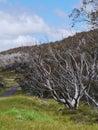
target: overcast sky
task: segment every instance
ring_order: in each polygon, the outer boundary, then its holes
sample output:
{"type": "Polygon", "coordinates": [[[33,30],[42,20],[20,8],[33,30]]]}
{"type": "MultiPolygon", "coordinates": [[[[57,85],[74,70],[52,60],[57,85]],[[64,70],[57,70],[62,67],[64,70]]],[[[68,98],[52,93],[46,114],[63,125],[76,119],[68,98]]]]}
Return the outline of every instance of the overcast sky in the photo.
{"type": "Polygon", "coordinates": [[[0,51],[6,50],[12,48],[25,45],[32,45],[41,43],[49,41],[54,41],[59,40],[73,34],[78,30],[77,28],[71,29],[71,21],[70,21],[68,16],[71,12],[74,7],[79,7],[81,2],[80,1],[82,0],[0,0],[0,51]]]}

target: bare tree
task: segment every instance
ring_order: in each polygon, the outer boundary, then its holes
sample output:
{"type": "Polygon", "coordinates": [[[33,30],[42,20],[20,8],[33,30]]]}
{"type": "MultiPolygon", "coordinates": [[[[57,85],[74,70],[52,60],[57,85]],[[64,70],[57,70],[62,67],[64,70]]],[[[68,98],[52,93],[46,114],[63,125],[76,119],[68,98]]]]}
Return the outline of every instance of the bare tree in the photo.
{"type": "Polygon", "coordinates": [[[46,77],[44,81],[44,86],[48,88],[51,92],[53,98],[59,102],[63,103],[64,104],[69,108],[74,108],[74,109],[78,108],[79,102],[80,100],[84,95],[88,97],[92,103],[96,106],[98,106],[98,103],[93,99],[91,95],[89,95],[89,90],[91,87],[91,81],[95,79],[98,73],[96,73],[98,70],[95,68],[97,67],[96,58],[92,59],[92,61],[89,61],[91,57],[88,57],[84,54],[76,54],[79,55],[79,61],[77,61],[77,55],[75,58],[74,53],[73,53],[69,51],[62,55],[58,50],[56,54],[54,54],[51,49],[51,53],[53,57],[53,58],[56,63],[57,68],[52,72],[52,70],[50,67],[47,69],[44,64],[46,63],[44,61],[40,61],[40,64],[44,72],[45,77],[46,77]],[[66,56],[63,56],[64,55],[66,56]]]}
{"type": "Polygon", "coordinates": [[[71,50],[65,51],[67,52],[62,52],[58,50],[53,51],[50,46],[49,51],[48,58],[44,57],[43,56],[41,51],[40,50],[41,53],[37,54],[35,58],[31,56],[32,64],[32,66],[29,72],[25,72],[24,76],[22,77],[26,77],[24,83],[22,79],[22,84],[26,83],[25,85],[29,86],[29,91],[34,92],[35,92],[42,97],[44,96],[45,92],[49,92],[47,93],[52,95],[50,96],[52,97],[57,101],[64,104],[69,108],[73,109],[77,109],[79,105],[79,101],[81,100],[83,96],[86,96],[88,100],[86,101],[91,101],[97,108],[98,106],[98,104],[89,92],[92,87],[92,80],[97,81],[98,81],[98,64],[96,61],[96,56],[93,58],[85,53],[80,53],[73,51],[72,53],[71,50]]]}

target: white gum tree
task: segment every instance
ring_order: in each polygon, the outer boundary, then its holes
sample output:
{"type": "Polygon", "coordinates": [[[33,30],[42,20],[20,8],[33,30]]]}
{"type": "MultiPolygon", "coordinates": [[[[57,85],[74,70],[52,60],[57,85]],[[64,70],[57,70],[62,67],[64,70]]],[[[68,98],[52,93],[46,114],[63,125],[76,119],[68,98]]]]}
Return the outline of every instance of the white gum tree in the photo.
{"type": "Polygon", "coordinates": [[[73,109],[77,109],[79,105],[79,102],[83,96],[86,96],[88,100],[86,101],[89,101],[93,103],[97,108],[98,106],[98,104],[94,98],[89,92],[89,91],[92,87],[92,81],[96,82],[97,80],[98,82],[98,64],[96,61],[96,56],[93,58],[87,54],[85,53],[79,53],[75,54],[75,52],[67,51],[63,53],[62,53],[59,51],[52,52],[54,51],[50,48],[49,51],[50,51],[50,55],[48,59],[42,58],[41,55],[37,56],[37,58],[36,59],[32,59],[32,62],[34,67],[32,72],[34,74],[31,76],[32,84],[34,80],[37,84],[35,87],[33,84],[33,88],[40,90],[40,94],[43,94],[43,91],[46,90],[50,91],[52,97],[57,101],[66,105],[68,108],[73,109]],[[34,76],[35,73],[36,76],[34,76]]]}

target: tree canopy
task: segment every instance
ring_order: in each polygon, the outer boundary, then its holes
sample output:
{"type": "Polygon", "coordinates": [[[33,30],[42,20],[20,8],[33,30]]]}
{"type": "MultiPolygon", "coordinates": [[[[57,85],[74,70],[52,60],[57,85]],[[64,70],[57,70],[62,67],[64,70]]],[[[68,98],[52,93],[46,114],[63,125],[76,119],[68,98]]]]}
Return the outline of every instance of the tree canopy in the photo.
{"type": "Polygon", "coordinates": [[[70,16],[71,17],[72,17],[73,23],[72,27],[73,26],[78,22],[85,22],[90,25],[90,27],[94,29],[97,28],[98,28],[98,0],[82,0],[82,6],[79,8],[74,8],[70,16]]]}

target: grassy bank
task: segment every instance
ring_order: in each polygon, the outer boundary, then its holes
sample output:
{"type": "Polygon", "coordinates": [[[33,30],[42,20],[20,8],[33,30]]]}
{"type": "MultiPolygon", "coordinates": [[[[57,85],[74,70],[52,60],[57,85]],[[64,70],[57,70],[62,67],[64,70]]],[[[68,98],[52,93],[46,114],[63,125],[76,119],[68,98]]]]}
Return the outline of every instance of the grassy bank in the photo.
{"type": "Polygon", "coordinates": [[[92,107],[85,106],[82,104],[79,109],[80,110],[74,110],[62,109],[60,108],[64,108],[64,106],[52,100],[46,99],[48,100],[42,100],[34,97],[18,96],[11,96],[13,97],[0,98],[0,130],[61,130],[98,130],[98,110],[94,109],[90,108],[92,107]]]}

